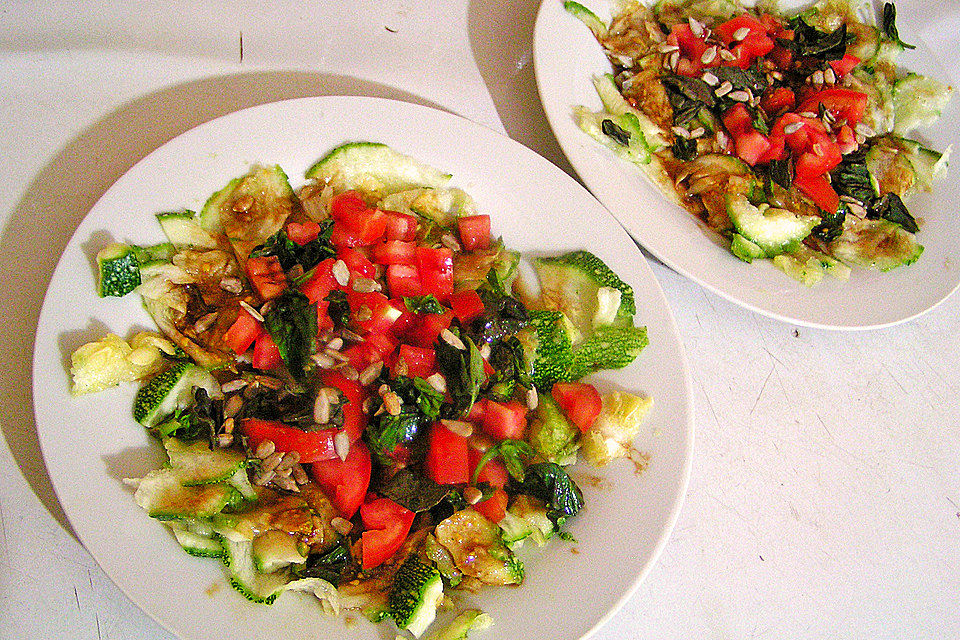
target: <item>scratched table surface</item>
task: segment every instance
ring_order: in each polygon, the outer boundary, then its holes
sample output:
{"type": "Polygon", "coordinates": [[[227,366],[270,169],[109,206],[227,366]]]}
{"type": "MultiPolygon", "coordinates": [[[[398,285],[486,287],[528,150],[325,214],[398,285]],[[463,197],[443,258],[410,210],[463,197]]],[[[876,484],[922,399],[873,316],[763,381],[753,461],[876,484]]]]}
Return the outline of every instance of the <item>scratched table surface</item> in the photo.
{"type": "MultiPolygon", "coordinates": [[[[41,300],[60,252],[86,211],[123,172],[162,143],[205,120],[254,104],[308,95],[353,94],[392,97],[451,110],[515,138],[570,172],[539,107],[530,59],[537,2],[409,0],[353,3],[271,3],[269,7],[238,2],[88,3],[78,1],[6,3],[0,11],[0,272],[3,276],[0,376],[0,429],[7,446],[0,448],[0,638],[172,639],[112,584],[69,530],[38,449],[30,392],[32,347],[41,300]]],[[[675,314],[693,371],[697,433],[694,471],[679,522],[659,561],[642,586],[594,638],[960,638],[960,298],[956,295],[918,320],[883,330],[846,333],[800,328],[745,311],[654,263],[653,267],[675,314]]],[[[958,5],[901,2],[901,15],[919,15],[900,26],[905,41],[924,39],[958,83],[958,5]]]]}

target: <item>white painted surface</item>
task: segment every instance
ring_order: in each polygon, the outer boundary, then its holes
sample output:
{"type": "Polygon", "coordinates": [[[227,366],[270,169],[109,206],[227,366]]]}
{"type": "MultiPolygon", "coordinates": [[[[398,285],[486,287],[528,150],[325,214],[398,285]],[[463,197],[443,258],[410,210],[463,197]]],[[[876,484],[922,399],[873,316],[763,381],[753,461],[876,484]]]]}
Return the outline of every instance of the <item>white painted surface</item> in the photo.
{"type": "MultiPolygon", "coordinates": [[[[496,128],[499,114],[508,133],[566,168],[537,103],[529,54],[535,3],[451,2],[411,1],[316,7],[306,16],[298,3],[273,3],[274,13],[243,3],[12,3],[0,10],[0,222],[0,265],[6,287],[0,303],[6,329],[0,336],[0,428],[8,447],[0,447],[0,638],[171,639],[130,603],[100,571],[68,530],[38,454],[31,407],[29,366],[39,304],[61,249],[85,212],[119,175],[152,149],[196,123],[237,108],[282,97],[354,92],[401,97],[448,108],[496,128]],[[244,29],[244,63],[238,62],[233,27],[244,29]]],[[[692,367],[697,407],[697,449],[691,486],[679,523],[660,561],[638,592],[594,638],[960,638],[960,300],[956,295],[924,317],[898,327],[855,334],[802,329],[752,314],[654,264],[681,331],[692,367]]],[[[920,32],[906,16],[918,3],[900,2],[904,40],[920,32]]],[[[957,8],[953,2],[937,4],[936,22],[957,8]]],[[[476,638],[496,638],[495,628],[476,638]]]]}

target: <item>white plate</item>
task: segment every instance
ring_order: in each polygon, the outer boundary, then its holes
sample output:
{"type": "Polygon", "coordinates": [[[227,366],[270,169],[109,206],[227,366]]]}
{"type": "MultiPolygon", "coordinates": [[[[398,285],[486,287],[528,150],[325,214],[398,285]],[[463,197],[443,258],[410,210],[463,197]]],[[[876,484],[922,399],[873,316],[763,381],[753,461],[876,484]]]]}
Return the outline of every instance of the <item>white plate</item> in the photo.
{"type": "MultiPolygon", "coordinates": [[[[571,109],[580,104],[598,112],[602,107],[591,80],[596,75],[610,72],[610,66],[595,38],[583,23],[563,9],[563,0],[543,0],[537,18],[534,40],[535,71],[545,114],[564,152],[587,187],[612,212],[638,242],[666,265],[723,297],[754,311],[793,323],[825,328],[856,329],[879,327],[907,320],[927,311],[948,297],[960,284],[960,219],[956,214],[956,203],[960,201],[960,182],[955,179],[956,168],[952,168],[948,179],[937,184],[934,193],[908,202],[913,213],[924,220],[918,237],[926,251],[916,264],[884,273],[856,268],[846,284],[826,276],[821,284],[809,289],[792,280],[765,259],[748,265],[735,257],[687,211],[667,201],[638,168],[619,159],[577,128],[571,109]]],[[[923,132],[935,148],[942,149],[960,138],[960,99],[953,99],[935,130],[923,132]]],[[[899,62],[947,82],[949,76],[934,64],[932,54],[920,43],[916,51],[904,53],[899,62]]],[[[914,25],[924,13],[918,2],[897,2],[900,33],[919,33],[914,25]]],[[[604,21],[609,19],[614,2],[608,0],[586,2],[604,21]]]]}
{"type": "Polygon", "coordinates": [[[166,530],[136,507],[122,477],[138,477],[158,464],[162,454],[130,416],[134,385],[78,398],[69,396],[67,366],[71,350],[109,330],[125,336],[135,327],[153,326],[135,296],[118,299],[96,298],[91,256],[111,237],[143,244],[163,240],[153,213],[201,206],[207,196],[254,163],[280,163],[297,187],[306,168],[326,151],[348,140],[379,140],[453,174],[453,182],[471,192],[510,246],[524,251],[553,252],[588,247],[635,288],[639,320],[649,327],[650,345],[633,366],[604,378],[625,388],[655,396],[655,406],[636,446],[651,455],[650,467],[639,476],[625,459],[596,473],[600,480],[582,483],[588,505],[570,527],[578,544],[559,543],[527,554],[527,580],[521,588],[490,588],[477,597],[457,600],[478,605],[493,615],[496,625],[485,638],[581,638],[601,623],[633,592],[664,545],[677,516],[689,475],[693,434],[690,384],[681,343],[660,289],[641,253],[605,209],[571,178],[520,144],[451,114],[405,103],[368,98],[322,97],[275,103],[240,111],[205,124],[169,142],[136,165],[105,194],[79,226],[56,269],[40,316],[34,359],[34,399],[39,438],[55,490],[79,538],[114,582],[147,613],[182,639],[381,637],[388,628],[357,620],[350,624],[320,615],[316,602],[287,593],[271,608],[247,603],[227,585],[218,562],[187,557],[166,530]]]}

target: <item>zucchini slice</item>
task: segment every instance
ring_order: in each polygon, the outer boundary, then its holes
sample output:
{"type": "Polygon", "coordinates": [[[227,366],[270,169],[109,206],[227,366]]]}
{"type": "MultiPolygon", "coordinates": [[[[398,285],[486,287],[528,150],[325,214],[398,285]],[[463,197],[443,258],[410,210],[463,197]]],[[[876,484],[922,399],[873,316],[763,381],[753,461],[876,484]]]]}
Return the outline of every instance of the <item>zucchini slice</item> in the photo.
{"type": "Polygon", "coordinates": [[[759,247],[766,256],[770,257],[788,252],[797,247],[819,222],[816,216],[800,216],[787,210],[762,205],[756,208],[745,196],[728,194],[726,198],[727,212],[730,219],[739,234],[759,247]]]}
{"type": "Polygon", "coordinates": [[[178,410],[192,405],[194,398],[194,388],[203,387],[211,397],[222,397],[222,392],[219,384],[209,371],[189,362],[177,362],[170,368],[154,377],[138,391],[134,401],[133,414],[136,421],[147,428],[151,428],[157,425],[166,417],[178,410]]]}
{"type": "Polygon", "coordinates": [[[350,142],[335,148],[309,168],[306,173],[307,179],[316,179],[326,183],[336,182],[338,189],[356,189],[381,196],[418,187],[440,187],[446,184],[451,176],[397,151],[382,143],[368,142],[350,142]]]}
{"type": "Polygon", "coordinates": [[[138,259],[134,248],[123,243],[111,243],[99,251],[96,256],[96,260],[98,268],[98,295],[102,297],[121,297],[132,291],[141,284],[141,277],[138,259]]]}

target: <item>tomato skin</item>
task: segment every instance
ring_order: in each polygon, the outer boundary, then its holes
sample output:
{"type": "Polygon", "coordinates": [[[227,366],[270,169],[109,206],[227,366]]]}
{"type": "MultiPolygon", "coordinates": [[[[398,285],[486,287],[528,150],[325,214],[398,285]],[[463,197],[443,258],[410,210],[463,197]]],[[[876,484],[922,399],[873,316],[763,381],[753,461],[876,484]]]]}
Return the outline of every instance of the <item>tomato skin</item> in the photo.
{"type": "Polygon", "coordinates": [[[746,131],[735,137],[736,151],[738,156],[746,163],[751,166],[755,165],[770,149],[771,145],[767,137],[753,129],[746,131]]]}
{"type": "Polygon", "coordinates": [[[792,109],[796,103],[796,98],[794,92],[787,87],[778,87],[772,90],[767,90],[764,94],[761,100],[761,105],[765,113],[769,116],[773,116],[792,109]]]}
{"type": "Polygon", "coordinates": [[[384,294],[375,291],[371,292],[358,292],[350,290],[347,294],[347,299],[354,321],[362,334],[389,330],[398,316],[395,309],[384,294]]]}
{"type": "Polygon", "coordinates": [[[387,221],[385,232],[385,236],[387,240],[408,242],[415,241],[417,237],[417,233],[419,224],[415,216],[408,214],[398,212],[386,211],[387,221]]]}
{"type": "Polygon", "coordinates": [[[841,87],[831,87],[814,93],[805,98],[797,109],[799,113],[809,112],[818,113],[820,104],[831,113],[837,122],[844,121],[852,127],[861,121],[867,105],[868,96],[864,93],[841,87]]]}
{"type": "Polygon", "coordinates": [[[437,421],[431,428],[429,443],[425,466],[429,477],[439,484],[462,484],[470,481],[469,455],[470,449],[467,438],[451,431],[437,421]]]}
{"type": "Polygon", "coordinates": [[[309,280],[303,283],[300,288],[301,292],[305,294],[310,302],[317,303],[322,301],[335,289],[340,288],[340,286],[334,277],[332,271],[332,266],[337,260],[333,258],[329,258],[322,261],[314,268],[313,273],[309,280]]]}
{"type": "Polygon", "coordinates": [[[839,196],[823,174],[812,178],[796,178],[793,183],[798,189],[810,197],[818,207],[829,213],[835,213],[839,206],[839,196]]]}
{"type": "Polygon", "coordinates": [[[311,468],[311,475],[331,501],[342,517],[349,519],[356,513],[364,499],[371,478],[372,464],[369,450],[361,440],[352,444],[344,461],[337,457],[312,463],[311,468]]]}
{"type": "Polygon", "coordinates": [[[335,222],[331,230],[330,241],[333,246],[337,248],[344,248],[346,247],[353,248],[357,247],[362,245],[359,235],[354,232],[340,222],[335,222]]]}
{"type": "MultiPolygon", "coordinates": [[[[485,482],[494,487],[499,488],[505,487],[509,481],[509,474],[503,462],[498,459],[492,459],[485,463],[480,472],[477,478],[477,482],[485,482]]],[[[469,464],[471,476],[475,473],[478,464],[483,455],[480,451],[470,448],[469,453],[469,464]]]]}
{"type": "Polygon", "coordinates": [[[341,406],[344,417],[343,430],[347,432],[351,443],[355,442],[360,439],[367,420],[366,414],[362,412],[362,404],[366,397],[366,392],[364,388],[359,382],[348,379],[338,372],[334,371],[325,371],[321,377],[323,384],[338,389],[343,395],[346,401],[341,406]]]}
{"type": "Polygon", "coordinates": [[[753,119],[746,107],[741,103],[737,103],[726,111],[723,115],[722,120],[724,125],[732,136],[736,137],[745,132],[753,129],[753,119]]]}
{"type": "Polygon", "coordinates": [[[351,274],[351,281],[355,275],[371,279],[375,277],[376,273],[376,267],[364,254],[352,247],[343,247],[337,250],[337,258],[343,261],[347,266],[351,274]]]}
{"type": "Polygon", "coordinates": [[[688,23],[682,22],[673,26],[666,42],[680,47],[681,63],[686,59],[687,63],[677,67],[677,74],[692,76],[699,74],[703,67],[701,60],[702,55],[707,48],[706,42],[700,37],[694,35],[688,23]]]}
{"type": "Polygon", "coordinates": [[[241,421],[240,429],[247,437],[251,448],[255,449],[262,442],[268,440],[272,441],[279,452],[296,451],[300,456],[300,463],[305,464],[316,462],[322,460],[329,460],[337,457],[333,440],[337,430],[331,429],[309,432],[274,421],[254,418],[248,418],[241,421]]]}
{"type": "Polygon", "coordinates": [[[255,341],[264,331],[262,326],[251,314],[241,307],[237,319],[226,332],[223,337],[223,342],[227,346],[235,353],[239,355],[246,352],[255,341]]]}
{"type": "Polygon", "coordinates": [[[355,215],[368,208],[360,193],[350,190],[336,195],[331,199],[330,208],[331,218],[335,221],[339,221],[355,215]]]}
{"type": "Polygon", "coordinates": [[[375,263],[387,265],[392,264],[414,264],[416,243],[394,240],[387,240],[373,245],[372,254],[373,260],[375,263]]]}
{"type": "Polygon", "coordinates": [[[578,429],[582,433],[588,431],[593,425],[602,408],[602,399],[597,389],[588,383],[574,382],[556,382],[551,390],[551,394],[567,417],[578,429]]]}
{"type": "Polygon", "coordinates": [[[296,223],[292,222],[287,224],[286,231],[288,238],[299,245],[302,246],[316,239],[319,235],[321,229],[319,224],[313,221],[309,221],[304,223],[296,223]]]}
{"type": "Polygon", "coordinates": [[[852,71],[861,61],[859,57],[846,53],[841,60],[832,60],[828,62],[837,76],[842,78],[852,71]]]}
{"type": "Polygon", "coordinates": [[[426,378],[433,374],[436,370],[435,359],[435,351],[431,348],[425,348],[417,347],[406,344],[401,344],[395,365],[395,370],[399,373],[404,365],[406,368],[405,376],[426,378]],[[405,364],[401,365],[401,361],[405,364]]]}
{"type": "Polygon", "coordinates": [[[468,251],[488,248],[490,243],[490,215],[483,215],[461,216],[457,221],[459,234],[463,248],[468,251]]]}
{"type": "Polygon", "coordinates": [[[714,34],[720,37],[722,42],[727,45],[734,41],[734,34],[743,27],[749,28],[748,38],[752,35],[766,36],[767,32],[767,28],[762,22],[747,14],[741,14],[716,26],[713,30],[714,34]]]}
{"type": "Polygon", "coordinates": [[[408,297],[422,295],[423,288],[419,272],[415,266],[404,264],[392,264],[387,267],[386,275],[387,283],[390,294],[394,297],[408,297]]]}
{"type": "Polygon", "coordinates": [[[415,514],[407,509],[387,498],[377,498],[360,506],[361,519],[366,529],[361,535],[362,569],[368,570],[381,565],[397,552],[406,538],[412,525],[415,514]]]}
{"type": "Polygon", "coordinates": [[[256,340],[254,344],[254,350],[251,363],[254,368],[266,371],[278,367],[282,361],[281,355],[278,348],[269,333],[263,332],[256,340]]]}
{"type": "Polygon", "coordinates": [[[433,348],[441,332],[450,327],[454,316],[452,311],[446,311],[442,314],[419,314],[412,323],[405,336],[407,342],[415,346],[426,348],[433,348]]]}
{"type": "Polygon", "coordinates": [[[262,298],[268,300],[274,298],[287,288],[287,279],[279,260],[276,256],[249,257],[244,267],[249,280],[262,298]]]}
{"type": "Polygon", "coordinates": [[[449,303],[455,315],[461,323],[468,323],[475,318],[482,314],[484,310],[484,304],[479,294],[474,289],[466,289],[452,294],[449,299],[449,303]]]}
{"type": "Polygon", "coordinates": [[[423,294],[432,294],[441,302],[445,302],[449,295],[453,293],[453,252],[446,248],[434,248],[418,246],[415,253],[417,266],[421,282],[423,294]]]}
{"type": "Polygon", "coordinates": [[[497,488],[489,498],[472,506],[473,509],[494,523],[498,523],[505,517],[508,500],[508,494],[501,488],[497,488]]]}
{"type": "Polygon", "coordinates": [[[502,403],[487,399],[484,407],[482,419],[482,428],[484,432],[498,440],[511,439],[524,439],[527,431],[527,407],[516,401],[510,401],[502,403]]]}

